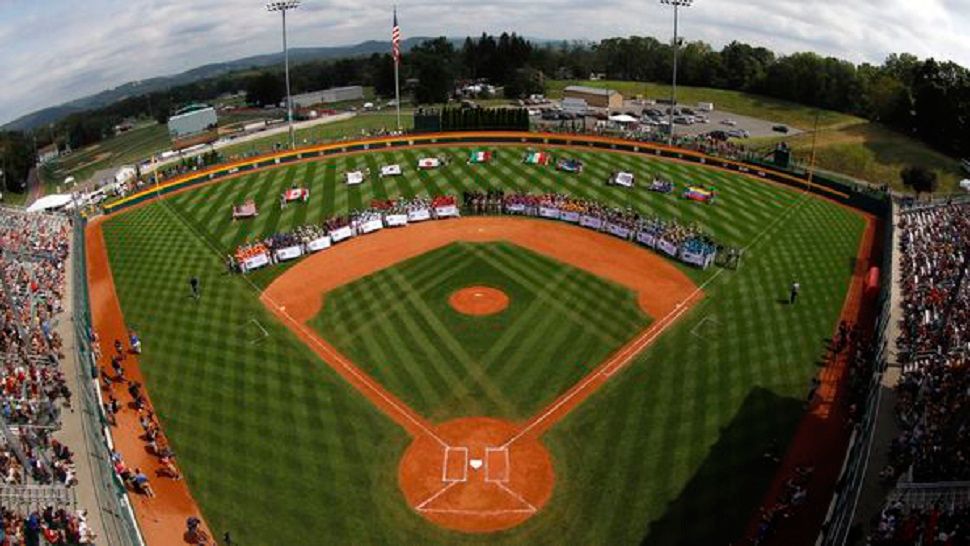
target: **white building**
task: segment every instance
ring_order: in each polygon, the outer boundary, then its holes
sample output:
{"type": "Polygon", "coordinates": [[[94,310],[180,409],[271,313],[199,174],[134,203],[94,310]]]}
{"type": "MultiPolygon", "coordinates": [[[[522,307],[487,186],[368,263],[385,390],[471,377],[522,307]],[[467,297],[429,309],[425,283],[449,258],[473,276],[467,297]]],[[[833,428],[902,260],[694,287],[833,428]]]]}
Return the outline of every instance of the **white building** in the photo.
{"type": "Polygon", "coordinates": [[[314,105],[321,104],[329,104],[346,101],[360,100],[364,98],[363,88],[360,86],[347,86],[301,94],[292,96],[293,105],[298,108],[308,108],[314,105]]]}

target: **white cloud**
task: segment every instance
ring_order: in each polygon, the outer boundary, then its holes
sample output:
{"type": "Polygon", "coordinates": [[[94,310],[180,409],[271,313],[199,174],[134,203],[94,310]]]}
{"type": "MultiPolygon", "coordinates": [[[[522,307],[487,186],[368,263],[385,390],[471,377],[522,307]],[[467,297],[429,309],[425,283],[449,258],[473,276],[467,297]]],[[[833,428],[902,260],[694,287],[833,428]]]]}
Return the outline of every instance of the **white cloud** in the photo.
{"type": "MultiPolygon", "coordinates": [[[[265,12],[263,2],[251,0],[159,0],[147,1],[91,0],[82,3],[65,0],[0,0],[0,73],[5,75],[0,91],[0,120],[8,120],[36,109],[74,99],[130,81],[183,71],[204,64],[279,50],[279,16],[265,12]]],[[[718,47],[734,39],[767,46],[782,53],[809,50],[857,61],[881,62],[889,53],[905,51],[970,64],[970,43],[962,34],[970,25],[970,0],[818,0],[814,2],[787,0],[698,0],[682,13],[682,33],[689,39],[702,39],[718,47]]],[[[574,0],[483,0],[401,1],[400,20],[405,36],[460,36],[511,30],[530,37],[560,39],[593,39],[637,33],[669,39],[671,11],[654,0],[603,0],[596,3],[574,0]]],[[[387,40],[390,26],[389,4],[354,0],[307,0],[290,19],[290,43],[293,47],[350,44],[369,39],[387,40]]]]}

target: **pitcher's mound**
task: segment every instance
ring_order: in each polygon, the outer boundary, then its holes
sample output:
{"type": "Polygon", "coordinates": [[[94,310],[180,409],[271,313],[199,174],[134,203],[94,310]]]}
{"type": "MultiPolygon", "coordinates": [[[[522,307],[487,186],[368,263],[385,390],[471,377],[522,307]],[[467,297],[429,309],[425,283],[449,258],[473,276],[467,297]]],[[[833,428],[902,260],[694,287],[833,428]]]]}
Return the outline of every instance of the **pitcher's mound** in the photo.
{"type": "Polygon", "coordinates": [[[405,452],[398,470],[399,484],[410,506],[425,518],[441,526],[468,533],[482,533],[493,532],[517,526],[536,514],[550,499],[555,479],[550,455],[539,440],[526,436],[509,443],[516,435],[519,427],[506,421],[481,417],[455,420],[435,427],[434,436],[423,434],[416,438],[405,452]]]}
{"type": "Polygon", "coordinates": [[[483,316],[496,314],[505,310],[509,304],[509,297],[502,291],[495,288],[483,286],[473,286],[458,290],[449,296],[449,304],[459,313],[475,316],[483,316]]]}

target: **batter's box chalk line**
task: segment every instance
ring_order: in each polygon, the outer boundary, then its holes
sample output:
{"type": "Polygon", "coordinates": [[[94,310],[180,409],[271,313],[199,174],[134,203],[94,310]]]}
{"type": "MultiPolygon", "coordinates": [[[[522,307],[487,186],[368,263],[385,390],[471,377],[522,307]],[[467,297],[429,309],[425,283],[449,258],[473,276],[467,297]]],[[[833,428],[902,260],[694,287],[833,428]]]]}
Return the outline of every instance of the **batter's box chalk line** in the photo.
{"type": "Polygon", "coordinates": [[[715,315],[707,315],[700,320],[690,331],[691,335],[700,339],[704,339],[712,337],[712,331],[716,331],[720,323],[715,317],[715,315]]]}
{"type": "Polygon", "coordinates": [[[269,333],[261,323],[256,318],[251,318],[240,326],[247,338],[248,343],[252,345],[258,344],[269,337],[269,333]]]}

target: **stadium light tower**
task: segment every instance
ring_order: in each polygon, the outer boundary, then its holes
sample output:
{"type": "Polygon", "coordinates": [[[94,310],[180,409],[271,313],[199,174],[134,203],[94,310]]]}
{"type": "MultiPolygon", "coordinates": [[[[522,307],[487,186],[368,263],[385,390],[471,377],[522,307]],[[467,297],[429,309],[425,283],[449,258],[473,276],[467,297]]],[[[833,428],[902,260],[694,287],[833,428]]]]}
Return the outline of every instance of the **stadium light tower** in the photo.
{"type": "Polygon", "coordinates": [[[678,34],[679,12],[679,8],[684,7],[690,7],[694,0],[660,0],[660,4],[673,6],[674,16],[674,22],[673,29],[674,33],[673,44],[673,68],[671,98],[671,103],[669,107],[668,128],[668,145],[672,146],[674,137],[674,112],[676,104],[676,94],[678,63],[679,38],[678,34]]]}
{"type": "Polygon", "coordinates": [[[284,0],[266,3],[266,9],[270,12],[280,12],[282,16],[282,33],[284,56],[285,74],[286,96],[289,136],[291,149],[295,149],[295,138],[293,126],[293,107],[290,90],[290,84],[288,54],[286,23],[286,15],[287,11],[294,10],[299,7],[301,0],[284,0]]]}

